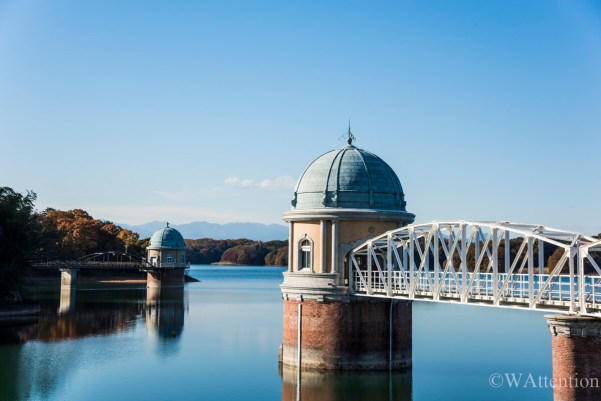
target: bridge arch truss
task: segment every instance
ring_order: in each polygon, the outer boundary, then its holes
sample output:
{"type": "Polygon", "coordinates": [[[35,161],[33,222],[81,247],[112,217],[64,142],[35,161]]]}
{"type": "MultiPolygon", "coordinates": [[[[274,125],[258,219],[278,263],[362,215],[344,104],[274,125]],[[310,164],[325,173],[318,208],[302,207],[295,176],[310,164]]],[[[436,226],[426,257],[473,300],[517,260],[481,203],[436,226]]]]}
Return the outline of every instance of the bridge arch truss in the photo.
{"type": "Polygon", "coordinates": [[[364,243],[353,250],[349,258],[349,289],[354,295],[361,296],[462,303],[552,311],[559,311],[585,315],[601,316],[601,240],[577,233],[536,225],[505,222],[450,221],[436,222],[410,225],[387,232],[364,243]],[[551,252],[557,252],[559,259],[551,267],[546,266],[551,252]]]}

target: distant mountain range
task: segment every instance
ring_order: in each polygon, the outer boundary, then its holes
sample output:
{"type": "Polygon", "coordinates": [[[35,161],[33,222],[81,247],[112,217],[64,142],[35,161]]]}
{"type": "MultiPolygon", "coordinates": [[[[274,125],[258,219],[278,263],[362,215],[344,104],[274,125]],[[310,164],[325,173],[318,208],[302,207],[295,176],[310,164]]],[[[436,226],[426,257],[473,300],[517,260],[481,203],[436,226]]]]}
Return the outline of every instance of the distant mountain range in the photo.
{"type": "MultiPolygon", "coordinates": [[[[191,223],[178,225],[170,224],[170,226],[177,229],[185,239],[198,239],[202,238],[223,239],[232,239],[245,238],[258,241],[281,240],[287,239],[288,235],[288,229],[285,225],[275,224],[245,223],[234,223],[220,224],[205,222],[193,222],[191,223]]],[[[157,230],[165,226],[165,222],[155,221],[139,225],[117,224],[120,226],[138,233],[142,239],[149,237],[157,230]]]]}

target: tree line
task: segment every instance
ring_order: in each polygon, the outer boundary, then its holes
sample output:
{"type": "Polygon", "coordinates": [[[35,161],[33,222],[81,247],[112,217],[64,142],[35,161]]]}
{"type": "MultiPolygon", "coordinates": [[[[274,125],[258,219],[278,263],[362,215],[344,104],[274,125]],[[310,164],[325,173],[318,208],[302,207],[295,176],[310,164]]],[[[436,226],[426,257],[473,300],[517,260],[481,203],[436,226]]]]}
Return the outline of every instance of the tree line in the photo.
{"type": "Polygon", "coordinates": [[[0,304],[18,300],[20,283],[25,275],[25,267],[29,262],[62,259],[74,259],[96,252],[128,250],[133,253],[143,253],[148,241],[139,239],[138,234],[107,221],[97,220],[81,209],[62,211],[49,208],[41,212],[36,211],[34,203],[37,198],[35,192],[29,191],[25,194],[21,194],[8,187],[0,187],[0,304]]]}
{"type": "MultiPolygon", "coordinates": [[[[0,304],[16,297],[16,291],[25,273],[24,268],[30,261],[71,260],[96,252],[119,251],[145,256],[145,250],[149,243],[149,238],[140,239],[138,234],[108,221],[95,219],[84,210],[78,209],[63,211],[50,208],[38,213],[35,208],[36,194],[32,191],[21,194],[8,187],[0,187],[0,304]]],[[[190,262],[204,264],[219,262],[237,264],[260,265],[287,265],[287,241],[274,241],[262,242],[245,239],[225,240],[206,239],[186,240],[187,251],[190,262]]]]}
{"type": "Polygon", "coordinates": [[[275,240],[265,242],[246,239],[214,240],[216,239],[203,238],[194,240],[185,240],[187,248],[187,252],[188,260],[194,264],[209,264],[218,262],[245,265],[254,265],[283,266],[287,264],[288,242],[275,240]]]}

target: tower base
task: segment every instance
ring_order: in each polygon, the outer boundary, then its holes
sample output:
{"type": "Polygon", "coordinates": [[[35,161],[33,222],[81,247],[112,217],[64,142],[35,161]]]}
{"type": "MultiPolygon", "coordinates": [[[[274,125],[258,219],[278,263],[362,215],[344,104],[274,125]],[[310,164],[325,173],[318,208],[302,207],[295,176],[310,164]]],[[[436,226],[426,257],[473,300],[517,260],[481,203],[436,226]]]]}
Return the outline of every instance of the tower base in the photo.
{"type": "Polygon", "coordinates": [[[150,288],[175,287],[184,287],[184,269],[161,269],[156,271],[147,273],[147,287],[150,288]]]}
{"type": "Polygon", "coordinates": [[[412,329],[412,306],[410,302],[404,301],[399,302],[386,299],[378,300],[347,296],[345,300],[327,300],[323,301],[294,299],[283,299],[284,324],[281,360],[284,365],[301,367],[307,369],[350,370],[406,370],[411,367],[412,329]],[[299,310],[300,314],[300,355],[298,351],[299,326],[299,310]]]}
{"type": "Polygon", "coordinates": [[[546,315],[546,319],[552,336],[552,353],[553,375],[554,401],[586,401],[601,400],[601,319],[589,317],[570,315],[546,315]]]}

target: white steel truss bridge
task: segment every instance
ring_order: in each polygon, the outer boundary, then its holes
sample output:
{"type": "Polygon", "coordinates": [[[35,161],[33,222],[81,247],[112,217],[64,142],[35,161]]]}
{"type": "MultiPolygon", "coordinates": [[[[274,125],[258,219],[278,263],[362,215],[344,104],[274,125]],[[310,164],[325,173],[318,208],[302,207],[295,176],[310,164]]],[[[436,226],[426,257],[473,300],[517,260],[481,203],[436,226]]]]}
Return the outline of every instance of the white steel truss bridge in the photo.
{"type": "Polygon", "coordinates": [[[397,299],[449,302],[561,312],[601,317],[601,240],[577,233],[537,225],[503,222],[446,221],[410,225],[387,232],[364,243],[353,250],[349,256],[349,286],[351,293],[357,296],[382,297],[397,299]]]}

